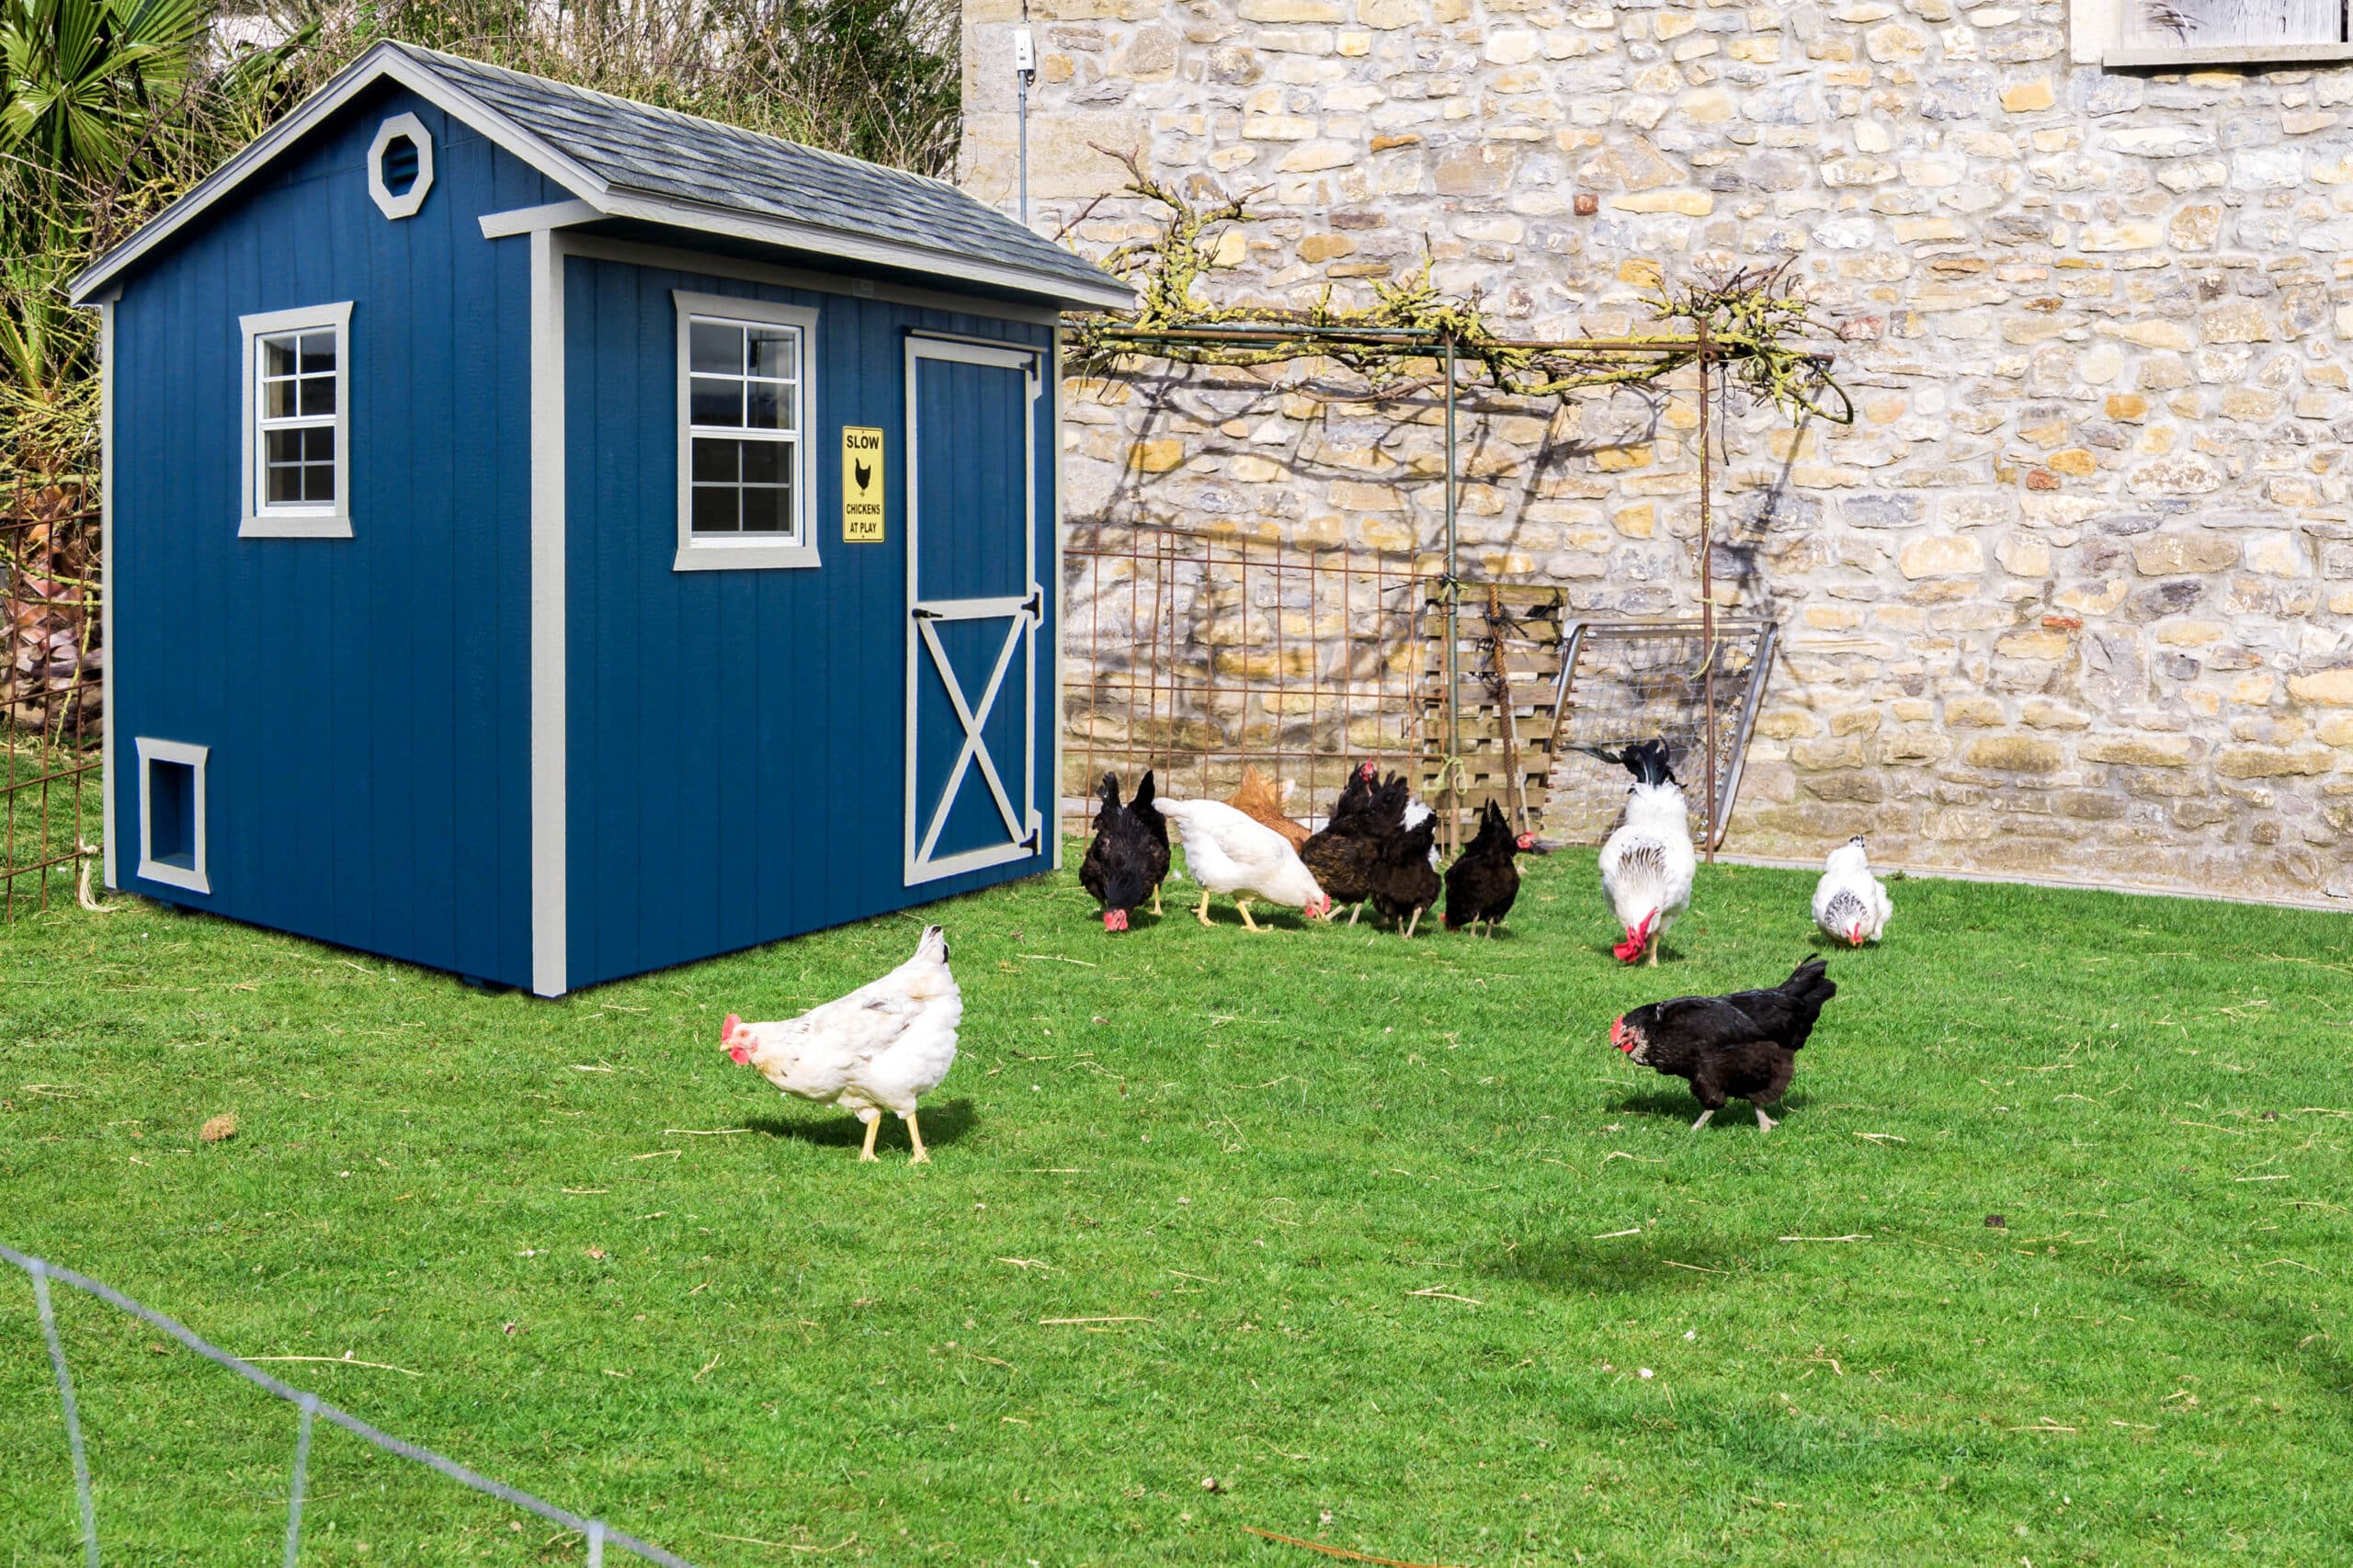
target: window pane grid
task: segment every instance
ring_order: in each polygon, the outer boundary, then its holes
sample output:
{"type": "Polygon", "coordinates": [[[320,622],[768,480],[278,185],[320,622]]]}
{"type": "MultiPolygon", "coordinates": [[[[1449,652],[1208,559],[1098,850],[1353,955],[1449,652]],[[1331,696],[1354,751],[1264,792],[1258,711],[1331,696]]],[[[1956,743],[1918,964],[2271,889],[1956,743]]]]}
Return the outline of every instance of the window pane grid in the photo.
{"type": "Polygon", "coordinates": [[[788,540],[796,533],[794,483],[799,457],[801,330],[796,327],[694,317],[688,323],[686,368],[688,436],[688,528],[691,535],[788,540]]]}
{"type": "Polygon", "coordinates": [[[336,501],[336,448],[339,419],[339,333],[333,327],[322,327],[267,334],[256,338],[259,398],[257,413],[261,490],[259,504],[265,509],[314,509],[333,506],[336,501]]]}

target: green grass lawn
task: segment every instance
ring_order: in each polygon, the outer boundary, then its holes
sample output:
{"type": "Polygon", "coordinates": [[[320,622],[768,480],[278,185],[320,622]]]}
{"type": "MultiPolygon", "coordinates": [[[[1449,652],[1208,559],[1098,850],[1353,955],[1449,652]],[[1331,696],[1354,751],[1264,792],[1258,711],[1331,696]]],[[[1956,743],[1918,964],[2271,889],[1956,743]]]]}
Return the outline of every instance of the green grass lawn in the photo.
{"type": "MultiPolygon", "coordinates": [[[[0,1239],[109,1281],[237,1353],[379,1362],[271,1368],[392,1431],[710,1565],[826,1562],[1080,1564],[1330,1562],[1245,1526],[1420,1563],[2312,1563],[2353,1561],[2353,943],[2343,915],[1949,882],[1902,882],[1888,946],[1831,958],[1841,992],[1802,1057],[1784,1126],[1762,1136],[1741,1101],[1698,1136],[1685,1086],[1626,1064],[1606,1043],[1610,1017],[1642,1000],[1777,982],[1811,946],[1806,873],[1715,868],[1654,971],[1615,966],[1588,851],[1535,862],[1514,928],[1494,942],[1326,927],[1202,931],[1184,910],[1109,938],[1070,875],[545,1003],[147,904],[51,914],[0,933],[0,1239]],[[924,1115],[936,1164],[912,1168],[895,1123],[881,1165],[858,1165],[851,1118],[782,1098],[717,1047],[721,1016],[783,1017],[897,964],[927,917],[948,925],[968,1005],[961,1059],[924,1115]],[[203,1146],[199,1124],[226,1110],[239,1135],[203,1146]]],[[[70,1290],[60,1307],[89,1431],[109,1563],[275,1562],[294,1413],[70,1290]]],[[[313,1453],[305,1563],[581,1561],[583,1543],[324,1427],[313,1453]]],[[[13,1565],[79,1563],[68,1456],[27,1279],[0,1268],[0,1531],[13,1565]]]]}

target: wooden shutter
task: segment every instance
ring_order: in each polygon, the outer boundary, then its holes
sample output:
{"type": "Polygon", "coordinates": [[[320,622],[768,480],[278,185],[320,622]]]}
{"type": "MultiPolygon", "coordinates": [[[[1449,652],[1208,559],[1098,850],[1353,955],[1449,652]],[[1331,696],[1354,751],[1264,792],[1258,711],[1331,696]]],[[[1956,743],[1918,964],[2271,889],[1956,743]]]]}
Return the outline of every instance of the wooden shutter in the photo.
{"type": "Polygon", "coordinates": [[[2206,49],[2219,47],[2337,43],[2346,40],[2345,0],[2126,0],[2124,46],[2133,49],[2206,49]]]}

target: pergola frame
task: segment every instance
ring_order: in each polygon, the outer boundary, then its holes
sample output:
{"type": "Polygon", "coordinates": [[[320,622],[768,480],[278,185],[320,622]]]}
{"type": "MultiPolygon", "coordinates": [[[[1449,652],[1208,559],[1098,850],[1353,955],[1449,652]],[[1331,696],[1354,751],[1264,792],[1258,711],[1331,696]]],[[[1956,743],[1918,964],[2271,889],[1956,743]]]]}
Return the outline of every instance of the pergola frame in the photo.
{"type": "MultiPolygon", "coordinates": [[[[1460,730],[1458,622],[1461,584],[1458,569],[1458,402],[1461,359],[1484,360],[1452,333],[1434,328],[1339,325],[1270,319],[1186,327],[1155,327],[1112,323],[1090,324],[1092,344],[1109,354],[1240,368],[1369,350],[1393,361],[1429,358],[1444,381],[1444,564],[1447,756],[1443,766],[1449,802],[1449,837],[1459,834],[1460,730]]],[[[1712,589],[1712,455],[1711,409],[1722,362],[1753,358],[1750,344],[1711,335],[1707,316],[1700,315],[1690,333],[1600,338],[1479,338],[1478,350],[1505,349],[1570,359],[1575,386],[1656,385],[1669,373],[1689,364],[1697,372],[1699,471],[1699,578],[1702,640],[1709,651],[1702,673],[1706,788],[1711,818],[1705,855],[1712,864],[1720,826],[1716,822],[1718,725],[1714,662],[1716,611],[1712,589]]],[[[1852,422],[1852,401],[1828,372],[1836,356],[1825,348],[1803,354],[1821,388],[1837,395],[1842,410],[1825,416],[1842,423],[1852,422]]],[[[1502,383],[1489,394],[1563,397],[1571,388],[1555,385],[1538,394],[1502,383]]],[[[1363,401],[1396,397],[1402,389],[1375,385],[1363,401]]],[[[1817,411],[1810,400],[1797,402],[1800,416],[1817,411]]]]}

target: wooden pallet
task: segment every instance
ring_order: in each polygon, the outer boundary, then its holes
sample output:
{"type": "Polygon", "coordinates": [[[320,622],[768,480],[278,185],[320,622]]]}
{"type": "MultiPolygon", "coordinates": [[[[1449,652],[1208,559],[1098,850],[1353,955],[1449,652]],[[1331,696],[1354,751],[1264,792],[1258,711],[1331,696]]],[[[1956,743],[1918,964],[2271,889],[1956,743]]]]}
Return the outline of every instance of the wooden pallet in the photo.
{"type": "Polygon", "coordinates": [[[1416,792],[1442,812],[1450,804],[1459,808],[1456,834],[1469,833],[1489,801],[1500,805],[1520,831],[1536,831],[1543,817],[1554,757],[1556,709],[1565,634],[1571,621],[1563,591],[1549,586],[1464,586],[1456,617],[1458,777],[1450,792],[1447,776],[1446,606],[1435,600],[1423,607],[1423,677],[1416,686],[1425,750],[1416,772],[1416,792]]]}

